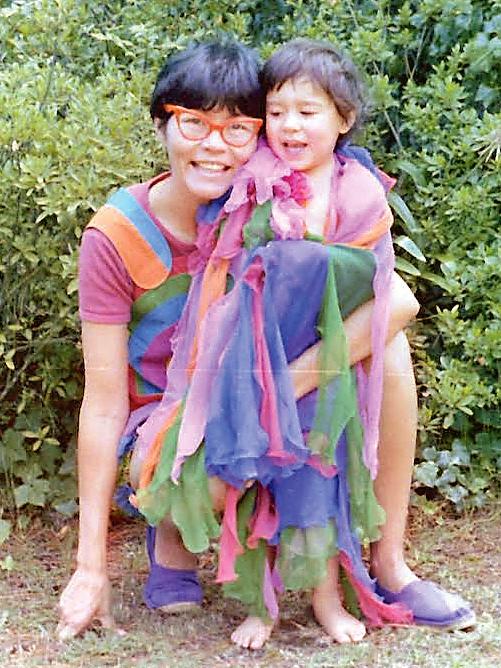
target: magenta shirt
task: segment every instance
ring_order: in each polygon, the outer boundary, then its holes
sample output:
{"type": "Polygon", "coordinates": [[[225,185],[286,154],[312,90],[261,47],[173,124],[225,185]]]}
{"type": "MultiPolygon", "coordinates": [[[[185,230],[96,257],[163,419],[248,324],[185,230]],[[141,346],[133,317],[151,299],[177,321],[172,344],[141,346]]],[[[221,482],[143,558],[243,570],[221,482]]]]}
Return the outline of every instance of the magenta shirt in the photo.
{"type": "MultiPolygon", "coordinates": [[[[132,280],[112,242],[100,230],[89,228],[83,232],[79,258],[79,314],[82,321],[106,324],[126,324],[130,322],[132,302],[145,291],[135,285],[132,280]]],[[[149,191],[151,187],[169,175],[164,173],[147,182],[130,186],[128,190],[148,214],[169,243],[173,259],[172,275],[185,272],[187,257],[195,248],[194,244],[188,244],[179,240],[167,231],[151,210],[149,204],[149,191]]]]}

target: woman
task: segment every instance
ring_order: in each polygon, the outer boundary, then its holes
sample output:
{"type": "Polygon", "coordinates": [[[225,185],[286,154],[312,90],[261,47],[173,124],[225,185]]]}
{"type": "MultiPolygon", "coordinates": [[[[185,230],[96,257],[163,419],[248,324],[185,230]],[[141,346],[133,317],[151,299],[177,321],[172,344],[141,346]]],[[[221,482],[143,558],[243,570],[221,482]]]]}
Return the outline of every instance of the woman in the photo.
{"type": "MultiPolygon", "coordinates": [[[[168,152],[171,172],[124,192],[125,203],[113,200],[104,212],[110,219],[103,221],[103,209],[84,234],[80,262],[80,300],[85,371],[85,391],[80,415],[78,449],[80,508],[80,528],[76,570],[61,597],[60,637],[72,636],[84,629],[96,618],[105,626],[111,626],[110,591],[106,560],[106,541],[110,506],[116,479],[118,445],[129,416],[142,406],[147,411],[163,393],[166,360],[172,329],[138,357],[135,372],[128,362],[135,355],[137,338],[128,334],[142,297],[164,284],[175,287],[177,295],[173,311],[167,316],[175,325],[189,281],[186,261],[195,250],[196,212],[200,205],[223,195],[229,187],[237,170],[255,151],[260,121],[252,118],[262,116],[262,98],[258,81],[259,63],[253,52],[241,45],[206,44],[194,47],[172,57],[159,75],[151,110],[157,137],[168,152]],[[173,117],[162,106],[166,102],[204,109],[219,129],[198,142],[185,139],[173,117]],[[131,231],[124,219],[130,206],[138,208],[137,215],[146,214],[153,223],[146,233],[155,237],[145,242],[136,228],[131,231]],[[232,125],[234,119],[240,125],[243,116],[251,118],[244,121],[245,137],[241,137],[232,125]],[[140,271],[157,268],[159,276],[143,276],[140,271]],[[124,248],[118,238],[125,228],[124,248]],[[149,368],[144,377],[139,378],[143,367],[149,368]],[[234,131],[239,136],[232,142],[234,131]]],[[[169,545],[169,565],[175,568],[194,568],[195,562],[180,548],[169,545]]]]}
{"type": "MultiPolygon", "coordinates": [[[[127,191],[160,232],[154,256],[157,276],[142,276],[151,247],[126,241],[101,214],[84,236],[81,261],[81,297],[82,335],[85,363],[85,391],[80,418],[79,445],[80,531],[76,570],[61,598],[60,637],[69,637],[82,631],[96,618],[105,626],[113,626],[110,608],[110,588],[106,567],[106,538],[110,504],[117,471],[116,451],[127,421],[132,415],[144,419],[165,388],[162,383],[165,354],[189,284],[188,263],[196,260],[196,212],[199,206],[225,194],[237,170],[254,153],[262,108],[262,97],[258,83],[258,63],[250,51],[241,46],[212,44],[195,46],[172,58],[160,74],[152,99],[151,112],[158,138],[167,151],[172,172],[127,191]],[[135,335],[145,295],[163,286],[173,286],[175,301],[167,320],[161,321],[159,340],[140,343],[135,335]],[[203,110],[211,123],[208,134],[196,139],[197,118],[190,117],[184,134],[170,111],[164,105],[203,110]]],[[[380,501],[388,513],[388,523],[382,539],[373,552],[373,569],[385,587],[395,592],[414,578],[403,562],[402,545],[414,444],[415,406],[412,372],[405,338],[399,333],[387,347],[381,449],[381,472],[376,483],[380,501]],[[404,453],[394,437],[396,428],[407,435],[404,453]]],[[[184,549],[173,526],[166,520],[149,543],[152,570],[146,589],[146,600],[153,608],[199,603],[201,596],[193,556],[184,549]]],[[[345,323],[353,360],[365,359],[370,354],[370,304],[360,307],[345,323]]],[[[389,336],[398,333],[416,311],[415,301],[402,283],[395,280],[389,336]]],[[[293,363],[298,372],[299,396],[315,386],[311,356],[307,353],[293,363]]],[[[131,203],[127,196],[110,201],[108,209],[124,212],[131,203]]]]}

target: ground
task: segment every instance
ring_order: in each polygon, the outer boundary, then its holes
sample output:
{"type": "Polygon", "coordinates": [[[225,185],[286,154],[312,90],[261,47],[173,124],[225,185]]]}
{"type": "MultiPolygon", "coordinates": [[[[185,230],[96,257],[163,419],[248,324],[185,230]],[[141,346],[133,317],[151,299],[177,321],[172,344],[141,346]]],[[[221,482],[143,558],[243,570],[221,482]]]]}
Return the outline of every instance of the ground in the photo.
{"type": "Polygon", "coordinates": [[[307,597],[296,595],[285,596],[282,621],[266,648],[257,652],[236,649],[229,640],[230,630],[242,619],[243,611],[236,602],[223,600],[218,586],[214,584],[214,559],[210,553],[201,559],[201,571],[205,592],[204,606],[200,614],[165,617],[148,611],[142,603],[141,588],[148,570],[143,545],[143,525],[114,518],[111,533],[111,573],[114,589],[116,617],[128,634],[123,638],[96,628],[79,638],[66,643],[58,642],[54,637],[58,596],[72,569],[77,528],[74,522],[62,526],[39,524],[13,537],[0,554],[0,560],[10,553],[14,561],[13,570],[1,572],[0,589],[0,665],[4,668],[51,666],[206,668],[249,666],[256,668],[425,668],[498,667],[501,663],[501,543],[500,538],[501,504],[497,503],[482,511],[461,517],[413,512],[410,523],[408,547],[409,561],[422,577],[431,577],[442,585],[459,592],[474,604],[478,617],[478,627],[470,632],[438,633],[422,628],[385,629],[371,632],[363,642],[352,646],[333,645],[312,619],[307,597]]]}

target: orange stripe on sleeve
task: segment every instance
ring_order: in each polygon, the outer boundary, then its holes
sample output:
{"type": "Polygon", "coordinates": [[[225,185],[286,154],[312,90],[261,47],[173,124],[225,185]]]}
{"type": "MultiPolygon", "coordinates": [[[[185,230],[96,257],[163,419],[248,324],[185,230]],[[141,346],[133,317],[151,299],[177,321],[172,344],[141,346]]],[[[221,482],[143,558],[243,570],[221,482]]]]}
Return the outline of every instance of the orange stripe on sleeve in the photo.
{"type": "Polygon", "coordinates": [[[161,261],[151,247],[131,223],[115,208],[104,205],[89,222],[88,227],[96,228],[105,234],[114,245],[134,283],[143,289],[152,289],[161,284],[169,276],[169,271],[161,261]]]}

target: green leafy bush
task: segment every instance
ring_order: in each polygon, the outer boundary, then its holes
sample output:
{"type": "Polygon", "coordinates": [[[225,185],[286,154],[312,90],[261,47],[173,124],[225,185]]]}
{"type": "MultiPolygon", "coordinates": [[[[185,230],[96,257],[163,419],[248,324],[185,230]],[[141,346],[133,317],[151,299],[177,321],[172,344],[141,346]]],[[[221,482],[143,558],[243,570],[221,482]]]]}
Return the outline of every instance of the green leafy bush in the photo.
{"type": "MultiPolygon", "coordinates": [[[[92,214],[117,186],[145,179],[164,168],[164,159],[155,143],[146,109],[154,75],[167,55],[194,39],[207,39],[226,31],[259,48],[265,58],[280,43],[297,36],[330,39],[344,46],[367,73],[374,110],[363,139],[385,170],[400,177],[392,203],[397,215],[396,234],[400,267],[423,303],[419,324],[412,332],[421,397],[420,460],[416,469],[416,484],[424,491],[442,494],[459,509],[481,505],[491,492],[501,464],[500,383],[500,242],[499,227],[501,116],[499,112],[500,0],[349,1],[315,0],[212,1],[108,0],[98,4],[73,0],[25,0],[0,4],[0,106],[4,112],[0,132],[0,275],[0,397],[3,409],[0,419],[0,471],[5,481],[3,506],[10,509],[50,506],[69,514],[75,509],[74,444],[82,381],[76,297],[77,249],[81,233],[92,214]]],[[[6,520],[0,520],[0,539],[7,529],[6,520]]]]}

